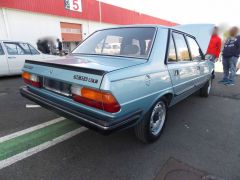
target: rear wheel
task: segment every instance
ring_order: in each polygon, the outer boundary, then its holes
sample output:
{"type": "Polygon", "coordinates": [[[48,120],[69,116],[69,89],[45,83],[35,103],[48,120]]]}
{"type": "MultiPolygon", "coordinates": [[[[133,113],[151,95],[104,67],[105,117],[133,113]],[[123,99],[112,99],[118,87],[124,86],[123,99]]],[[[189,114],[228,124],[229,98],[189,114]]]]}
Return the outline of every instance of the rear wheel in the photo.
{"type": "Polygon", "coordinates": [[[200,96],[203,97],[208,97],[210,93],[212,86],[212,78],[210,78],[206,84],[200,89],[200,96]]]}
{"type": "Polygon", "coordinates": [[[155,141],[159,138],[164,127],[167,116],[167,106],[166,102],[162,99],[156,103],[146,115],[145,119],[135,126],[135,133],[137,138],[146,143],[154,142],[155,141]]]}

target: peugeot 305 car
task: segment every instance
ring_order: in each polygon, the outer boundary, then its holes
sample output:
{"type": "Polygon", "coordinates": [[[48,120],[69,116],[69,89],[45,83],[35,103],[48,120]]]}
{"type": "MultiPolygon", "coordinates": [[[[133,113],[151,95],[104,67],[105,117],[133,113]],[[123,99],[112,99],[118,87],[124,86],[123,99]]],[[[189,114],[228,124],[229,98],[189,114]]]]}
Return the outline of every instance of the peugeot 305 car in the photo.
{"type": "Polygon", "coordinates": [[[170,27],[166,27],[154,25],[135,25],[99,30],[92,34],[84,41],[68,56],[65,59],[45,61],[46,62],[26,60],[23,69],[22,76],[26,84],[20,91],[23,96],[50,110],[54,111],[60,115],[78,122],[82,125],[105,134],[131,127],[134,127],[135,133],[138,138],[144,142],[152,142],[157,140],[162,132],[165,123],[167,118],[167,109],[197,91],[199,91],[201,96],[206,97],[209,95],[211,88],[213,65],[210,61],[203,59],[210,37],[209,29],[213,26],[207,26],[208,32],[201,31],[201,25],[198,29],[186,26],[170,27]],[[118,44],[119,51],[109,50],[109,44],[118,44]],[[199,38],[201,43],[193,36],[194,32],[199,38]],[[189,33],[192,29],[193,33],[189,33]]]}

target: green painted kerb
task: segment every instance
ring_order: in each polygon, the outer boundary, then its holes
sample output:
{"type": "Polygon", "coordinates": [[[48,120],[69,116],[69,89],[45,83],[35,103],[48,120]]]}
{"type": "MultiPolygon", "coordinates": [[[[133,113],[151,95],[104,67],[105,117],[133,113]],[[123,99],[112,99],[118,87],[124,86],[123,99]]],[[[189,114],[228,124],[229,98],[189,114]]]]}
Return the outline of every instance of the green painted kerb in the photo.
{"type": "Polygon", "coordinates": [[[73,121],[68,120],[64,120],[64,121],[59,122],[48,126],[37,130],[17,137],[6,141],[1,143],[0,144],[0,161],[8,158],[17,154],[46,142],[65,134],[76,129],[80,127],[80,125],[73,121]]]}

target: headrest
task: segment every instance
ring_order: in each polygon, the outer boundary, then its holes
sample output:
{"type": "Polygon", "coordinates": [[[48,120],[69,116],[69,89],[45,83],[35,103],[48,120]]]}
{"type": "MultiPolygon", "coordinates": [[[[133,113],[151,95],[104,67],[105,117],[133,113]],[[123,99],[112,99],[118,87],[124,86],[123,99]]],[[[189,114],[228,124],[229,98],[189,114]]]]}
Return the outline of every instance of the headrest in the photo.
{"type": "Polygon", "coordinates": [[[136,45],[128,45],[124,47],[123,46],[122,55],[134,55],[140,52],[138,51],[140,50],[138,46],[136,45]]]}

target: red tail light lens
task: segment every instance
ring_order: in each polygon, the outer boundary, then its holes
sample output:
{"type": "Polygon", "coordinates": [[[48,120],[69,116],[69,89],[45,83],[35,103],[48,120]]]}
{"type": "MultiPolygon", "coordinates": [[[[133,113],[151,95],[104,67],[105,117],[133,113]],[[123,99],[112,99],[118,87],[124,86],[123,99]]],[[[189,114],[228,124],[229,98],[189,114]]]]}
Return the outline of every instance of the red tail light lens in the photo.
{"type": "Polygon", "coordinates": [[[22,77],[25,83],[33,86],[38,88],[42,87],[42,85],[40,81],[40,78],[36,75],[31,74],[26,72],[23,72],[22,75],[22,77]]]}
{"type": "Polygon", "coordinates": [[[78,102],[89,106],[97,108],[103,110],[107,112],[114,113],[118,112],[120,109],[120,105],[112,94],[108,92],[105,92],[88,88],[82,87],[84,88],[78,87],[73,87],[72,90],[73,99],[78,102]]]}

